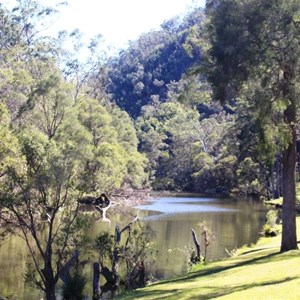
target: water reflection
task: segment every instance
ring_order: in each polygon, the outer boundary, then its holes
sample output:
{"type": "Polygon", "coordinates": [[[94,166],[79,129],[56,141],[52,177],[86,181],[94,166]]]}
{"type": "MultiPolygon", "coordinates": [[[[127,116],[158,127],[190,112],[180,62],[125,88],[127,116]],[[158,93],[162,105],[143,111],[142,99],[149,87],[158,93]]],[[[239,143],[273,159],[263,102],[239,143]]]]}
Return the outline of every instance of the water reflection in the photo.
{"type": "MultiPolygon", "coordinates": [[[[226,249],[230,250],[256,241],[265,219],[265,209],[262,204],[252,201],[240,201],[212,198],[170,197],[156,199],[150,203],[132,208],[123,209],[117,213],[109,213],[108,216],[111,220],[111,224],[100,222],[93,222],[86,233],[90,237],[96,237],[100,232],[107,231],[114,233],[115,224],[123,226],[133,219],[136,214],[151,225],[155,232],[158,245],[159,253],[156,263],[145,267],[155,276],[161,278],[171,277],[187,271],[187,256],[182,252],[185,246],[189,247],[193,246],[191,228],[196,229],[200,240],[200,234],[197,226],[198,222],[205,222],[216,238],[208,250],[208,259],[219,259],[227,256],[226,249]]],[[[23,241],[19,238],[13,238],[6,241],[0,248],[0,296],[12,299],[42,299],[42,295],[37,291],[25,285],[23,277],[28,259],[27,249],[23,241]]],[[[92,263],[87,269],[88,276],[92,277],[92,263]]],[[[92,221],[96,217],[89,216],[92,221]]],[[[88,286],[89,293],[92,287],[88,286]]]]}
{"type": "Polygon", "coordinates": [[[156,276],[164,277],[170,277],[187,271],[187,256],[183,251],[185,247],[193,247],[191,228],[195,229],[200,239],[201,235],[197,224],[204,221],[215,237],[213,242],[208,250],[208,260],[223,258],[227,256],[226,248],[228,251],[246,244],[250,244],[256,241],[265,219],[265,209],[262,204],[252,201],[241,201],[224,199],[208,198],[190,198],[180,197],[178,198],[159,198],[146,205],[136,207],[143,211],[143,218],[148,221],[156,232],[158,244],[159,244],[160,254],[155,265],[148,266],[156,276]]]}
{"type": "MultiPolygon", "coordinates": [[[[152,201],[152,202],[145,205],[136,206],[137,209],[141,210],[152,211],[162,213],[162,215],[150,216],[144,219],[156,219],[168,217],[169,214],[183,214],[196,213],[219,212],[225,212],[236,211],[236,208],[223,205],[221,205],[225,202],[220,199],[212,198],[190,198],[182,197],[176,198],[164,197],[152,201]]],[[[186,216],[183,217],[186,218],[186,216]]]]}

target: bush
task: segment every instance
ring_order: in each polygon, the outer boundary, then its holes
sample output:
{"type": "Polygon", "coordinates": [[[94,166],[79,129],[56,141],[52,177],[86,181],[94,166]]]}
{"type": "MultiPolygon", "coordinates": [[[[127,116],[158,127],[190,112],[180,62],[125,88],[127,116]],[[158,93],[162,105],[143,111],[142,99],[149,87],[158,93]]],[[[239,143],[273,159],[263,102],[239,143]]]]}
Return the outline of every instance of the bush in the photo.
{"type": "Polygon", "coordinates": [[[276,223],[276,221],[278,217],[278,212],[275,210],[271,210],[267,212],[266,217],[266,222],[263,228],[264,235],[270,237],[277,236],[279,232],[279,227],[276,223]]]}
{"type": "Polygon", "coordinates": [[[87,276],[81,273],[83,272],[79,270],[75,270],[74,274],[71,275],[64,284],[62,288],[63,299],[66,300],[80,300],[84,299],[83,291],[87,282],[87,276]]]}

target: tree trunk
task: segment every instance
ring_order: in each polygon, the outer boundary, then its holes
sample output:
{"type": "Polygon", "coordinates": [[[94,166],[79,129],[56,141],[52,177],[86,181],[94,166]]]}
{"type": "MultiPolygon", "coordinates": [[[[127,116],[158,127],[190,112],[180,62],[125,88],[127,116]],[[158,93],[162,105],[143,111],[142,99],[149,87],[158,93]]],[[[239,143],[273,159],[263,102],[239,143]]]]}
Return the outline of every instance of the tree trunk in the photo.
{"type": "Polygon", "coordinates": [[[51,246],[48,246],[47,248],[46,256],[44,262],[44,269],[42,270],[43,276],[44,274],[45,285],[45,289],[46,299],[49,300],[56,300],[55,291],[56,282],[54,276],[52,266],[52,251],[51,246]]]}
{"type": "Polygon", "coordinates": [[[115,248],[113,254],[114,259],[113,260],[112,273],[113,271],[114,281],[115,288],[116,290],[118,289],[120,284],[119,267],[119,254],[120,256],[119,250],[119,246],[118,246],[116,247],[115,248]]]}
{"type": "Polygon", "coordinates": [[[143,261],[141,261],[139,265],[138,276],[138,282],[137,282],[139,287],[141,287],[145,286],[145,266],[143,261]]]}
{"type": "Polygon", "coordinates": [[[276,188],[275,199],[278,199],[282,194],[282,173],[281,162],[280,155],[277,155],[276,158],[276,188]]]}
{"type": "Polygon", "coordinates": [[[270,173],[271,185],[271,199],[275,199],[275,187],[274,172],[274,165],[272,165],[270,169],[270,173]]]}
{"type": "Polygon", "coordinates": [[[191,228],[193,240],[195,245],[196,251],[196,256],[199,260],[200,262],[201,253],[199,241],[198,242],[197,236],[194,230],[191,228]]]}
{"type": "Polygon", "coordinates": [[[77,265],[79,262],[79,251],[77,250],[76,249],[72,257],[66,262],[59,275],[59,277],[63,282],[65,285],[71,277],[70,272],[72,267],[77,265]]]}
{"type": "Polygon", "coordinates": [[[55,285],[49,284],[47,286],[46,284],[45,290],[46,300],[56,300],[55,289],[55,285]]]}
{"type": "Polygon", "coordinates": [[[100,264],[97,262],[96,261],[93,265],[93,300],[101,299],[100,298],[101,291],[100,288],[100,264]]]}
{"type": "Polygon", "coordinates": [[[282,223],[282,233],[281,248],[281,252],[297,249],[296,224],[296,194],[295,177],[296,155],[296,145],[295,116],[296,109],[295,109],[294,105],[290,105],[285,112],[285,121],[289,126],[291,134],[291,140],[287,148],[283,153],[282,165],[283,167],[283,200],[282,223]]]}

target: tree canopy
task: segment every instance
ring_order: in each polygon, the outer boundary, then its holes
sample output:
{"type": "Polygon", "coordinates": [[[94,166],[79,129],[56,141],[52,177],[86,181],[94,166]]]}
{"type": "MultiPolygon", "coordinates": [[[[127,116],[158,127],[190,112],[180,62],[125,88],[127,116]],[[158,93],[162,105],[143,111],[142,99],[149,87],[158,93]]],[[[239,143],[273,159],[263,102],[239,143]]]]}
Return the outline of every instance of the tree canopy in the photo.
{"type": "Polygon", "coordinates": [[[226,1],[211,1],[207,2],[208,23],[207,27],[208,37],[211,45],[207,51],[211,60],[207,71],[209,80],[212,84],[215,97],[220,100],[233,99],[239,94],[243,98],[252,103],[251,107],[256,115],[256,123],[260,131],[260,140],[266,145],[270,155],[275,159],[275,154],[270,145],[274,140],[273,135],[275,134],[279,143],[277,151],[282,150],[283,185],[283,235],[281,250],[285,251],[297,248],[295,214],[295,188],[296,140],[296,118],[299,105],[299,65],[300,44],[299,35],[300,31],[299,20],[300,6],[299,1],[263,1],[249,0],[241,1],[230,0],[226,1]]]}
{"type": "Polygon", "coordinates": [[[196,192],[268,199],[283,195],[283,230],[281,250],[285,251],[297,248],[295,216],[295,197],[297,145],[300,86],[300,4],[298,0],[208,0],[205,9],[196,8],[183,17],[165,21],[159,30],[145,33],[116,56],[108,58],[97,48],[102,41],[100,37],[93,39],[88,47],[91,54],[85,63],[81,63],[75,52],[82,46],[80,31],[61,32],[57,38],[43,37],[41,30],[56,9],[41,6],[33,0],[18,0],[16,8],[9,10],[0,4],[0,225],[9,233],[20,235],[25,241],[30,252],[35,271],[27,278],[47,294],[47,299],[55,299],[55,287],[59,279],[65,278],[71,261],[77,259],[84,242],[82,231],[85,225],[80,217],[78,199],[88,196],[95,197],[103,193],[113,197],[121,189],[148,189],[196,192]],[[73,42],[73,50],[63,49],[63,41],[69,37],[73,42]]]}

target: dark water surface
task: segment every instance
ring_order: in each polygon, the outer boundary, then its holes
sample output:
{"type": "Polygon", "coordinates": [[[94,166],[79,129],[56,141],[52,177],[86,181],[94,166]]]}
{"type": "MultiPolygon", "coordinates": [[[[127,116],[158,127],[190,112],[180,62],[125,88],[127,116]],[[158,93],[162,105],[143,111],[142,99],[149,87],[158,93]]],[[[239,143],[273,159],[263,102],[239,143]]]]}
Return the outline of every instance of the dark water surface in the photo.
{"type": "MultiPolygon", "coordinates": [[[[150,223],[156,235],[155,241],[158,245],[159,254],[155,264],[145,266],[156,278],[167,278],[187,271],[187,256],[184,249],[193,246],[191,228],[194,228],[200,241],[201,236],[198,223],[204,221],[215,237],[208,249],[208,260],[218,259],[228,256],[225,249],[231,250],[238,247],[256,242],[265,219],[266,209],[262,204],[254,201],[234,200],[214,198],[192,197],[160,197],[144,205],[140,205],[130,209],[122,209],[121,213],[108,215],[111,219],[111,224],[94,221],[86,233],[89,237],[94,237],[105,230],[113,232],[116,224],[123,226],[133,219],[136,214],[145,221],[150,223]]],[[[28,259],[28,253],[24,242],[19,238],[11,238],[0,245],[0,296],[11,299],[28,300],[43,299],[43,296],[33,289],[24,285],[23,275],[26,269],[26,263],[28,259]]],[[[92,268],[87,266],[87,274],[92,281],[92,268]]]]}

